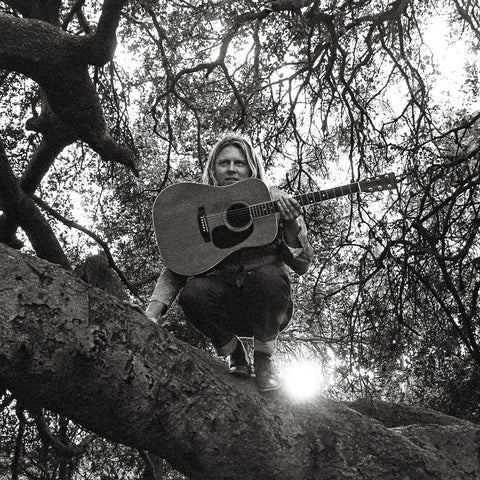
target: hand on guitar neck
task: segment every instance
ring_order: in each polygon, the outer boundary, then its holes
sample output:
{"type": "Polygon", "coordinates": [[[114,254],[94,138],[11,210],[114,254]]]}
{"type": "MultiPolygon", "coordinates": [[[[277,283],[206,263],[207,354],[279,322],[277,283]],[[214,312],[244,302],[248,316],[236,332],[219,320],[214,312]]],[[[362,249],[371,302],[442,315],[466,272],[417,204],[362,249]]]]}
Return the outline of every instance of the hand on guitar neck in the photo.
{"type": "Polygon", "coordinates": [[[284,192],[275,187],[270,188],[270,192],[272,199],[276,201],[279,208],[280,216],[283,222],[284,239],[288,246],[295,248],[302,247],[298,239],[298,234],[300,230],[300,226],[297,219],[302,213],[302,208],[298,201],[284,192]]]}

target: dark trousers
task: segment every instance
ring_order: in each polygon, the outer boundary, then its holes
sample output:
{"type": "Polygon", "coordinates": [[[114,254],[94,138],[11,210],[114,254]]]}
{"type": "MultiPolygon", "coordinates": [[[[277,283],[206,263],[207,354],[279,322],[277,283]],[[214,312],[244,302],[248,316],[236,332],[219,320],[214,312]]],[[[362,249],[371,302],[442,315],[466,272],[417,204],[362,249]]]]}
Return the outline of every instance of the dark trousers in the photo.
{"type": "Polygon", "coordinates": [[[244,336],[253,337],[261,342],[269,342],[276,339],[278,333],[286,327],[292,315],[292,304],[289,278],[282,266],[269,263],[247,273],[241,286],[232,281],[227,281],[220,276],[210,275],[196,277],[190,280],[183,289],[179,297],[179,302],[189,322],[201,332],[211,339],[213,345],[219,352],[237,336],[244,336]]]}

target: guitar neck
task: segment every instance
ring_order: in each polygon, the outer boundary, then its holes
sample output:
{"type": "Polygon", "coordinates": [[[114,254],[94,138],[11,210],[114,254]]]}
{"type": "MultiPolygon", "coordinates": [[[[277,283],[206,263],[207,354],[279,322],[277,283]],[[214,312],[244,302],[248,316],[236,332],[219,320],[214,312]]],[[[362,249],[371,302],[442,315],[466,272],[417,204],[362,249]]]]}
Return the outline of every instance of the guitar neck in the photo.
{"type": "MultiPolygon", "coordinates": [[[[375,192],[394,189],[397,185],[396,177],[394,173],[388,173],[375,176],[369,179],[356,182],[341,186],[309,193],[294,196],[301,206],[305,206],[340,197],[361,192],[375,192]]],[[[268,202],[252,205],[249,207],[251,218],[258,218],[277,213],[279,210],[276,200],[268,202]]]]}
{"type": "Polygon", "coordinates": [[[294,198],[299,202],[301,206],[304,206],[322,202],[323,201],[340,197],[360,192],[361,191],[359,183],[357,182],[341,186],[332,188],[309,193],[297,195],[294,198]]]}
{"type": "MultiPolygon", "coordinates": [[[[324,201],[360,192],[361,191],[359,183],[355,182],[347,185],[332,188],[303,194],[295,195],[294,198],[298,201],[301,206],[305,206],[315,204],[324,201]]],[[[279,210],[278,205],[276,201],[267,202],[251,205],[249,207],[252,218],[258,218],[277,213],[279,210]]]]}

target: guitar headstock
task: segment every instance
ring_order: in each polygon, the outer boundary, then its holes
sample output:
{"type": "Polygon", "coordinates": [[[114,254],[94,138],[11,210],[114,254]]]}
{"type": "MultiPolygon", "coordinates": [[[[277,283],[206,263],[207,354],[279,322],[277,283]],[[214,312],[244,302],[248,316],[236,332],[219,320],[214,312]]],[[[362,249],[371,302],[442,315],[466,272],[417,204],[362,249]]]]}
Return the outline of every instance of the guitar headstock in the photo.
{"type": "Polygon", "coordinates": [[[365,180],[358,181],[360,191],[365,192],[372,192],[388,190],[396,188],[397,184],[396,178],[394,173],[389,173],[385,174],[380,174],[365,180]]]}

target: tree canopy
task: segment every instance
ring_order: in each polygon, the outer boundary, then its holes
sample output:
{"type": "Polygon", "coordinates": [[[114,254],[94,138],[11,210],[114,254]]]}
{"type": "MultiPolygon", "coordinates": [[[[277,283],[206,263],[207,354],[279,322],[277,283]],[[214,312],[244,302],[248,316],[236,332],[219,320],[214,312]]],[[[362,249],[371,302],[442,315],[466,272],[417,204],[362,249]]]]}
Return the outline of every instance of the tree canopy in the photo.
{"type": "MultiPolygon", "coordinates": [[[[479,342],[479,200],[478,83],[480,28],[479,6],[468,0],[323,1],[313,0],[235,1],[89,0],[64,1],[0,0],[0,242],[78,274],[88,257],[101,254],[125,289],[123,296],[144,308],[162,265],[152,229],[151,208],[156,195],[172,182],[198,181],[210,146],[223,133],[234,130],[248,134],[265,161],[270,181],[289,192],[305,192],[357,181],[386,172],[395,172],[399,188],[389,193],[355,195],[307,208],[304,212],[317,258],[307,276],[293,279],[296,302],[293,324],[281,338],[279,349],[285,355],[313,355],[330,368],[334,379],[327,395],[336,400],[353,401],[363,396],[419,404],[474,421],[478,419],[480,347],[479,342]]],[[[14,380],[5,381],[0,372],[2,407],[17,434],[37,416],[22,417],[27,398],[16,399],[17,420],[10,420],[14,380]]],[[[209,346],[185,326],[181,314],[174,307],[165,326],[188,344],[209,346]]],[[[54,427],[73,438],[72,425],[59,420],[54,427]]],[[[7,324],[12,320],[3,310],[1,321],[7,324]]],[[[42,400],[36,407],[52,407],[42,400]]]]}

